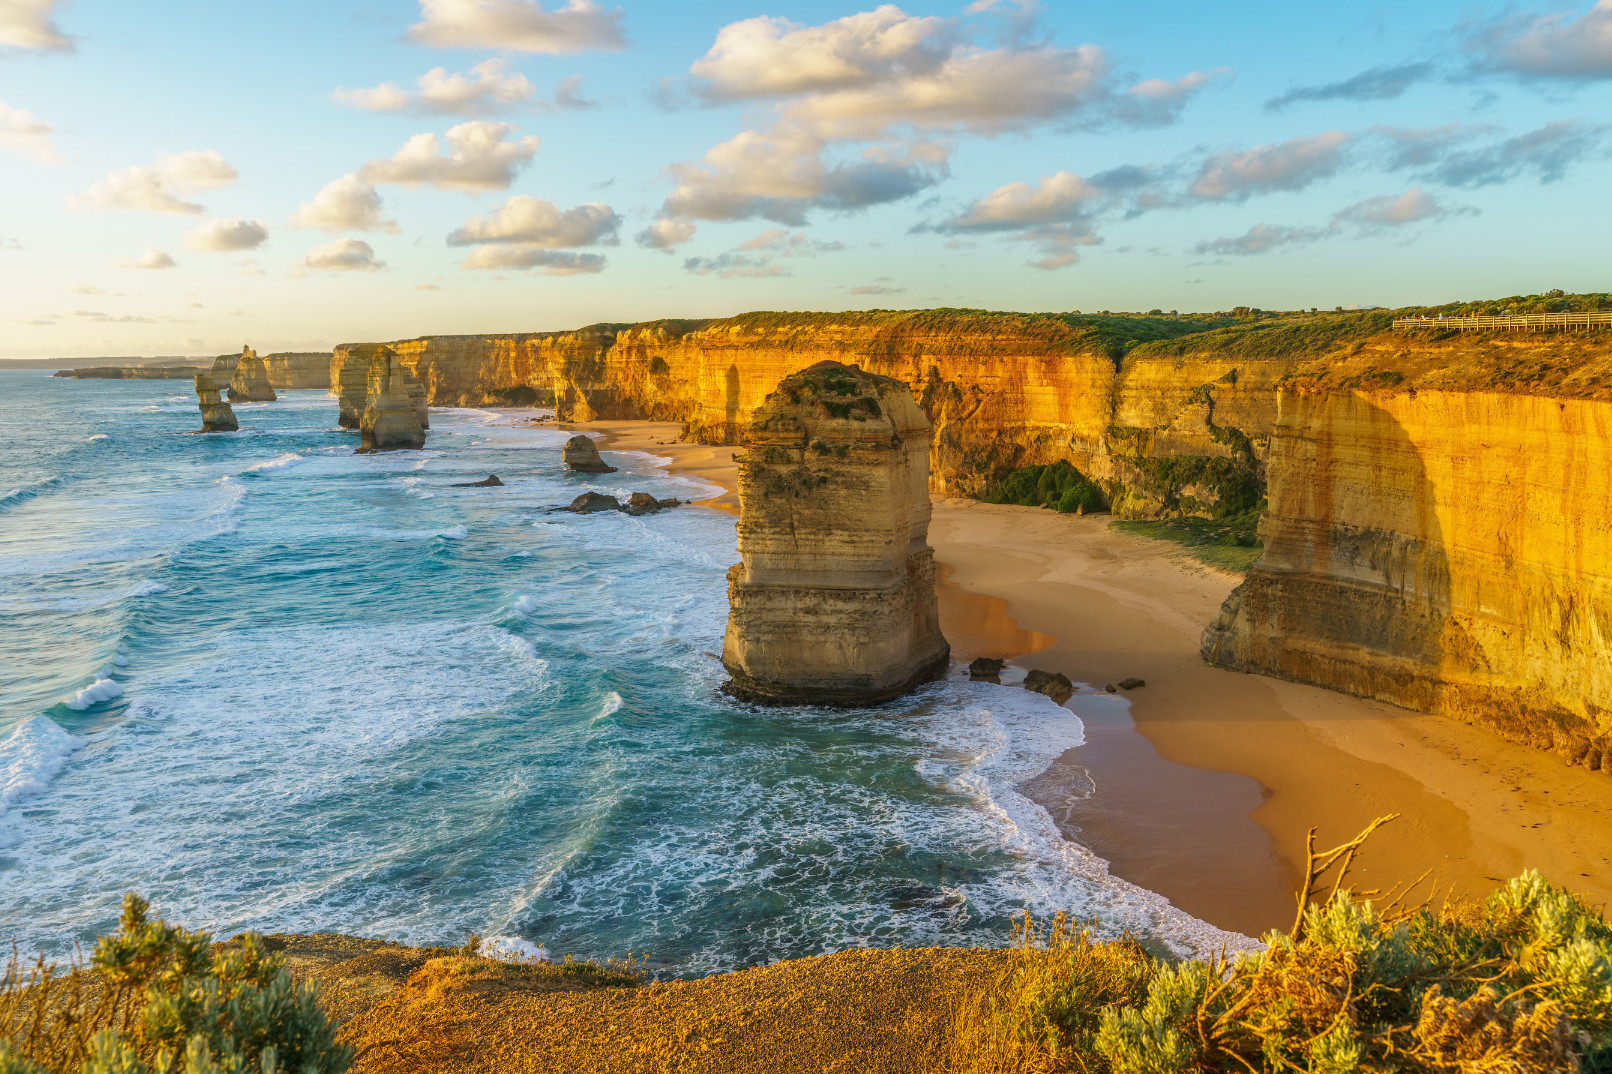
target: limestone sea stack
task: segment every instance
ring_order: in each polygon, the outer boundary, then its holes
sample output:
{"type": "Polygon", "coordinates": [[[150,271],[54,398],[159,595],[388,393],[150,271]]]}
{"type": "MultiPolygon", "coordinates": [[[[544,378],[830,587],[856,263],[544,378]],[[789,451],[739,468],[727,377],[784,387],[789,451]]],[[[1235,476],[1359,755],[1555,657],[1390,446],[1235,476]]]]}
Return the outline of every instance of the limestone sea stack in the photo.
{"type": "Polygon", "coordinates": [[[723,662],[732,677],[723,690],[742,700],[768,704],[868,705],[890,700],[945,674],[950,649],[939,628],[932,551],[926,543],[931,513],[928,486],[930,424],[905,383],[828,360],[785,378],[756,411],[746,434],[738,468],[740,511],[738,546],[742,561],[729,571],[730,616],[724,641],[723,662]]]}
{"type": "Polygon", "coordinates": [[[202,418],[202,433],[237,431],[239,426],[231,405],[222,397],[222,391],[228,386],[228,376],[219,380],[211,370],[195,375],[194,382],[202,418]]]}
{"type": "Polygon", "coordinates": [[[250,346],[246,346],[236,362],[235,369],[228,388],[228,397],[231,402],[273,402],[278,397],[270,383],[268,370],[264,362],[250,346]]]}
{"type": "Polygon", "coordinates": [[[358,429],[364,412],[367,393],[370,360],[377,344],[357,344],[343,349],[341,360],[333,390],[339,397],[339,410],[338,425],[345,429],[358,429]]]}
{"type": "Polygon", "coordinates": [[[368,351],[368,370],[365,405],[360,422],[361,445],[360,454],[399,449],[417,449],[424,446],[425,436],[415,400],[410,392],[404,368],[391,348],[373,344],[368,351]]]}
{"type": "Polygon", "coordinates": [[[563,460],[568,469],[579,472],[590,473],[610,473],[617,472],[616,468],[610,466],[601,459],[596,445],[592,438],[582,434],[578,434],[567,441],[563,449],[563,460]]]}

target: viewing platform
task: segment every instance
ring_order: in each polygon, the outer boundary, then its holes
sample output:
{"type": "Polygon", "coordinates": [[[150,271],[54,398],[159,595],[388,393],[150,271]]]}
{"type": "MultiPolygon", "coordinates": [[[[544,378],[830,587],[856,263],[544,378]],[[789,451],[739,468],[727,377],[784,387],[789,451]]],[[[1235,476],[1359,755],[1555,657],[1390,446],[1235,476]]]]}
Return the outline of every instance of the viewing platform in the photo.
{"type": "Polygon", "coordinates": [[[1532,330],[1612,327],[1612,311],[1557,313],[1495,316],[1429,317],[1395,318],[1393,328],[1455,328],[1463,330],[1518,329],[1532,330]]]}

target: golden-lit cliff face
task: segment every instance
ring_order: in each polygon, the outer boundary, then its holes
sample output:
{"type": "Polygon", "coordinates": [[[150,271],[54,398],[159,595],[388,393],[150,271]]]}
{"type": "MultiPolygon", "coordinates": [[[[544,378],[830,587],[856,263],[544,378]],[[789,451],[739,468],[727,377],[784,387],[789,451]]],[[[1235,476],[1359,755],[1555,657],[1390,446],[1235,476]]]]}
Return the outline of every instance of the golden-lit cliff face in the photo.
{"type": "MultiPolygon", "coordinates": [[[[940,494],[977,496],[1012,468],[1067,459],[1110,489],[1117,514],[1149,518],[1214,505],[1219,494],[1213,477],[1163,464],[1182,457],[1225,460],[1222,468],[1256,472],[1276,416],[1274,382],[1306,360],[1302,352],[1249,353],[1165,342],[1130,349],[1088,326],[1040,316],[914,310],[900,313],[751,314],[720,321],[667,321],[628,326],[599,325],[573,332],[423,338],[389,344],[425,386],[433,405],[550,405],[563,420],[634,419],[685,421],[691,438],[710,443],[739,443],[754,411],[783,378],[825,359],[848,363],[909,384],[934,427],[930,490],[940,494]]],[[[337,383],[345,346],[335,349],[332,383],[337,383]]]]}
{"type": "Polygon", "coordinates": [[[262,355],[261,359],[267,371],[269,384],[275,389],[327,389],[331,387],[331,355],[327,352],[279,352],[262,355]]]}
{"type": "Polygon", "coordinates": [[[1259,528],[1267,549],[1204,636],[1204,656],[1219,665],[1309,682],[1475,723],[1595,769],[1612,771],[1612,426],[1612,332],[1589,335],[1489,335],[1434,339],[1388,334],[1307,369],[1283,386],[1269,456],[1269,507],[1259,528]]]}

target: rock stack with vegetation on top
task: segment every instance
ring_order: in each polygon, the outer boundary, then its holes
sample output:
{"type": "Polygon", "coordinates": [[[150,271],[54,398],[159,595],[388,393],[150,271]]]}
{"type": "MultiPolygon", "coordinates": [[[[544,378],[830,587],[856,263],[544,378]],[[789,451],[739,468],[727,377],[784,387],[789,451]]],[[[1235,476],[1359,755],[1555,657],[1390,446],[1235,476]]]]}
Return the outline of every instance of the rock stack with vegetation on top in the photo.
{"type": "Polygon", "coordinates": [[[400,449],[417,449],[424,446],[425,435],[415,402],[410,393],[405,372],[395,353],[388,347],[376,346],[370,351],[365,405],[360,422],[361,454],[400,449]]]}
{"type": "Polygon", "coordinates": [[[722,659],[732,678],[723,690],[740,699],[769,704],[867,705],[889,700],[945,673],[950,649],[939,628],[932,552],[926,541],[931,508],[928,494],[929,424],[906,384],[836,362],[822,362],[783,380],[757,411],[739,459],[740,519],[737,538],[742,561],[729,571],[730,612],[722,659]]]}

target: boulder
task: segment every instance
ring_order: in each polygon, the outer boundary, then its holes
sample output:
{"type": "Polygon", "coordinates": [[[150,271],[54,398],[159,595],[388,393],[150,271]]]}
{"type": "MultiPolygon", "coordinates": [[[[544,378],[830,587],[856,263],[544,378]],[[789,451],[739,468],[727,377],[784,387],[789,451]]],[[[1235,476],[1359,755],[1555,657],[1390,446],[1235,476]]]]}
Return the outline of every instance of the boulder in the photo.
{"type": "Polygon", "coordinates": [[[1000,674],[1006,664],[1004,660],[995,658],[983,657],[978,657],[969,664],[970,680],[975,681],[984,681],[1000,684],[1000,674]]]}
{"type": "Polygon", "coordinates": [[[1069,678],[1061,673],[1055,673],[1036,669],[1028,672],[1023,684],[1025,689],[1043,694],[1061,705],[1073,695],[1073,683],[1069,678]]]}
{"type": "Polygon", "coordinates": [[[404,368],[391,347],[375,346],[370,350],[365,403],[360,423],[361,443],[359,453],[371,453],[390,450],[422,448],[425,442],[425,431],[420,422],[416,403],[410,393],[404,368]]]}
{"type": "Polygon", "coordinates": [[[648,493],[640,492],[634,492],[624,507],[625,512],[634,516],[652,513],[662,509],[676,506],[681,502],[675,498],[661,500],[648,493]]]}
{"type": "Polygon", "coordinates": [[[486,479],[479,481],[460,483],[456,483],[451,487],[483,488],[488,487],[501,487],[504,483],[500,480],[496,474],[489,474],[486,479]]]}
{"type": "Polygon", "coordinates": [[[950,651],[939,627],[932,551],[926,542],[931,510],[928,488],[931,425],[906,383],[829,360],[784,378],[754,413],[746,432],[738,468],[740,561],[728,573],[730,612],[721,660],[731,676],[723,691],[742,700],[765,704],[871,705],[896,698],[947,673],[950,651]]]}
{"type": "Polygon", "coordinates": [[[270,382],[268,370],[264,362],[249,345],[235,361],[235,368],[228,387],[228,397],[231,402],[269,402],[277,400],[277,396],[270,382]]]}
{"type": "Polygon", "coordinates": [[[612,473],[617,471],[602,460],[593,439],[583,434],[578,434],[567,441],[563,449],[563,461],[570,470],[587,473],[612,473]]]}
{"type": "Polygon", "coordinates": [[[1123,679],[1118,683],[1119,688],[1127,691],[1147,686],[1145,681],[1138,678],[1131,677],[1123,679]]]}
{"type": "Polygon", "coordinates": [[[604,511],[622,511],[622,505],[615,497],[591,491],[578,496],[565,510],[580,513],[592,513],[604,511]]]}

